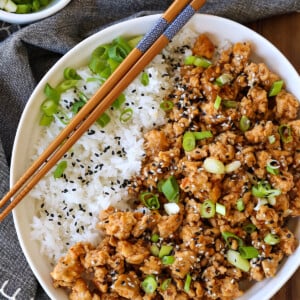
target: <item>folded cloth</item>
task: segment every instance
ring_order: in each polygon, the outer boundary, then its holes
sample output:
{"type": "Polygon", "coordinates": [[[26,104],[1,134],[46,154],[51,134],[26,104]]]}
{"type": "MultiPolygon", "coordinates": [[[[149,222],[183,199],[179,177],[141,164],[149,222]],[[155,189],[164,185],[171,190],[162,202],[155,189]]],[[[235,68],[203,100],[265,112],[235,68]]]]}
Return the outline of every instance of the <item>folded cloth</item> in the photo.
{"type": "MultiPolygon", "coordinates": [[[[0,23],[0,151],[0,197],[9,189],[9,162],[14,138],[18,122],[25,105],[36,84],[55,62],[70,49],[83,39],[111,24],[127,18],[132,18],[164,10],[171,4],[172,0],[150,0],[146,1],[140,0],[72,0],[67,7],[53,16],[30,25],[22,26],[0,23]]],[[[36,299],[40,300],[49,299],[36,281],[21,251],[13,225],[12,219],[10,215],[0,226],[0,299],[36,299]]],[[[243,23],[270,16],[300,10],[300,1],[283,0],[247,0],[243,1],[235,0],[211,0],[207,2],[200,12],[223,16],[243,23]]]]}

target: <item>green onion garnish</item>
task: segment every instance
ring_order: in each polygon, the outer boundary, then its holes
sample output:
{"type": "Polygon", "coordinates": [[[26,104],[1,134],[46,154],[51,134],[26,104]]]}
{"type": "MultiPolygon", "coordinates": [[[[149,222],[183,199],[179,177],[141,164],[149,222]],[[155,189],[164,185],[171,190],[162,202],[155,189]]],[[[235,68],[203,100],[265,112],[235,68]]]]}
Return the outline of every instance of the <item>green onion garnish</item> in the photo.
{"type": "Polygon", "coordinates": [[[67,162],[65,161],[60,161],[62,162],[58,163],[56,169],[54,171],[53,175],[55,179],[60,178],[63,174],[65,170],[67,167],[67,162]]]}
{"type": "Polygon", "coordinates": [[[190,55],[192,56],[187,56],[184,61],[184,64],[187,65],[193,65],[199,67],[208,68],[212,63],[211,61],[203,57],[201,57],[190,55]]]}
{"type": "Polygon", "coordinates": [[[196,139],[193,133],[194,132],[185,132],[183,136],[183,140],[182,145],[184,150],[188,152],[194,150],[196,146],[196,139]]]}
{"type": "Polygon", "coordinates": [[[236,203],[236,206],[237,210],[241,212],[244,211],[245,207],[245,205],[243,199],[244,198],[239,198],[236,203]]]}
{"type": "Polygon", "coordinates": [[[78,80],[82,79],[81,78],[78,74],[74,68],[72,68],[68,67],[64,69],[63,75],[66,80],[73,79],[78,80]]]}
{"type": "Polygon", "coordinates": [[[163,258],[164,256],[168,256],[172,251],[173,250],[173,246],[167,245],[162,245],[162,246],[159,252],[158,256],[159,258],[163,258]]]}
{"type": "Polygon", "coordinates": [[[184,291],[188,293],[190,291],[190,287],[192,279],[191,275],[188,273],[186,276],[185,282],[184,285],[184,291]]]}
{"type": "Polygon", "coordinates": [[[155,210],[160,208],[160,203],[157,195],[154,194],[150,192],[144,192],[140,194],[140,199],[143,204],[148,208],[152,210],[155,210]]]}
{"type": "Polygon", "coordinates": [[[159,235],[157,233],[153,233],[155,234],[152,234],[151,239],[151,241],[157,243],[159,240],[159,235]]]}
{"type": "Polygon", "coordinates": [[[256,226],[254,224],[250,223],[247,224],[243,226],[243,230],[250,234],[254,232],[255,230],[256,232],[256,226]]]}
{"type": "Polygon", "coordinates": [[[274,135],[270,135],[269,137],[268,135],[268,139],[270,144],[274,144],[276,141],[276,139],[274,135]]]}
{"type": "Polygon", "coordinates": [[[135,37],[134,37],[128,40],[127,42],[128,44],[132,49],[136,47],[143,37],[144,36],[140,35],[135,37]]]}
{"type": "Polygon", "coordinates": [[[224,216],[226,215],[226,207],[223,205],[219,203],[216,203],[216,213],[220,214],[224,216]]]}
{"type": "Polygon", "coordinates": [[[168,256],[163,256],[161,260],[163,265],[170,265],[174,263],[175,259],[175,258],[174,256],[170,256],[166,255],[168,256]]]}
{"type": "Polygon", "coordinates": [[[248,272],[250,269],[250,264],[248,260],[242,257],[240,253],[237,251],[230,249],[227,252],[227,258],[228,262],[245,272],[248,272]]]}
{"type": "Polygon", "coordinates": [[[223,163],[219,160],[214,158],[209,157],[205,159],[203,163],[203,167],[207,172],[215,174],[224,174],[225,172],[225,167],[223,163]]]}
{"type": "Polygon", "coordinates": [[[279,243],[280,241],[280,237],[278,235],[270,233],[268,233],[264,238],[264,242],[269,245],[275,245],[279,243]]]}
{"type": "Polygon", "coordinates": [[[224,100],[223,99],[222,104],[225,108],[237,108],[238,104],[238,103],[237,101],[229,100],[224,100]]]}
{"type": "Polygon", "coordinates": [[[39,125],[42,126],[48,126],[53,122],[54,118],[53,116],[48,116],[45,114],[43,114],[39,122],[39,125]]]}
{"type": "Polygon", "coordinates": [[[227,246],[231,248],[232,240],[236,240],[238,243],[239,247],[244,246],[244,241],[239,237],[233,233],[228,231],[224,231],[223,233],[222,231],[222,236],[224,239],[227,245],[227,246]]]}
{"type": "Polygon", "coordinates": [[[277,80],[279,81],[275,81],[272,85],[271,87],[268,96],[269,94],[269,97],[275,96],[282,90],[283,84],[283,80],[277,80]]]}
{"type": "Polygon", "coordinates": [[[154,245],[151,245],[150,250],[151,254],[157,257],[159,255],[159,251],[160,251],[158,246],[156,244],[152,244],[154,245]]]}
{"type": "Polygon", "coordinates": [[[270,184],[266,181],[259,181],[257,184],[257,185],[252,186],[252,195],[259,198],[264,198],[273,197],[277,196],[281,194],[281,191],[276,189],[272,189],[270,184]]]}
{"type": "Polygon", "coordinates": [[[143,72],[141,76],[141,82],[144,86],[148,86],[149,84],[149,75],[145,72],[143,72]]]}
{"type": "Polygon", "coordinates": [[[42,103],[41,108],[41,109],[45,115],[49,116],[53,116],[58,110],[58,103],[55,101],[51,99],[47,99],[42,103]]]}
{"type": "Polygon", "coordinates": [[[160,286],[160,289],[163,291],[167,290],[167,289],[170,284],[172,279],[170,278],[166,279],[165,279],[160,286]]]}
{"type": "Polygon", "coordinates": [[[80,109],[84,106],[86,102],[82,101],[77,101],[72,105],[72,109],[71,109],[74,114],[77,114],[80,109]]]}
{"type": "Polygon", "coordinates": [[[165,111],[169,111],[170,110],[174,107],[174,103],[172,101],[168,100],[165,100],[160,103],[160,108],[165,111]]]}
{"type": "Polygon", "coordinates": [[[221,97],[218,95],[217,96],[214,103],[214,107],[217,111],[219,109],[222,101],[221,97]]]}
{"type": "Polygon", "coordinates": [[[203,218],[210,218],[214,217],[216,211],[216,207],[214,202],[212,200],[208,199],[201,204],[200,213],[203,218]]]}
{"type": "Polygon", "coordinates": [[[250,121],[248,117],[244,115],[243,115],[240,120],[239,126],[240,130],[244,132],[248,130],[249,130],[250,126],[250,121]]]}
{"type": "Polygon", "coordinates": [[[121,113],[119,119],[122,122],[120,123],[125,123],[131,119],[133,115],[133,111],[132,108],[126,108],[128,109],[124,109],[121,113]]]}
{"type": "Polygon", "coordinates": [[[220,86],[222,86],[226,84],[230,83],[233,78],[231,74],[225,73],[221,75],[216,79],[216,84],[220,86]]]}
{"type": "Polygon", "coordinates": [[[111,120],[109,115],[107,113],[103,113],[97,120],[97,122],[103,129],[110,121],[111,120]]]}
{"type": "Polygon", "coordinates": [[[152,275],[148,275],[143,281],[141,284],[142,289],[143,289],[146,294],[150,294],[154,293],[157,288],[158,285],[156,281],[154,276],[152,275]]]}
{"type": "Polygon", "coordinates": [[[258,250],[255,247],[251,246],[241,246],[240,248],[239,246],[239,251],[241,255],[242,258],[248,259],[257,258],[259,254],[258,250]]]}
{"type": "Polygon", "coordinates": [[[266,168],[267,172],[273,175],[278,175],[279,173],[280,163],[276,160],[272,159],[267,161],[267,165],[266,168]]]}
{"type": "Polygon", "coordinates": [[[48,83],[46,83],[44,90],[44,92],[47,98],[52,100],[58,103],[58,102],[60,98],[60,93],[48,83]]]}
{"type": "Polygon", "coordinates": [[[126,98],[124,94],[122,94],[113,102],[112,106],[116,109],[120,109],[123,104],[126,100],[126,98]]]}
{"type": "Polygon", "coordinates": [[[193,134],[196,140],[200,140],[208,138],[213,137],[213,136],[212,132],[207,130],[208,131],[193,132],[193,134]]]}
{"type": "Polygon", "coordinates": [[[173,202],[178,203],[179,197],[179,186],[175,177],[174,176],[170,176],[167,180],[165,180],[161,186],[161,190],[162,192],[169,202],[173,202]]]}
{"type": "Polygon", "coordinates": [[[280,135],[281,141],[284,143],[288,143],[292,141],[293,139],[291,132],[291,129],[289,125],[283,124],[281,125],[280,125],[278,130],[280,135]]]}

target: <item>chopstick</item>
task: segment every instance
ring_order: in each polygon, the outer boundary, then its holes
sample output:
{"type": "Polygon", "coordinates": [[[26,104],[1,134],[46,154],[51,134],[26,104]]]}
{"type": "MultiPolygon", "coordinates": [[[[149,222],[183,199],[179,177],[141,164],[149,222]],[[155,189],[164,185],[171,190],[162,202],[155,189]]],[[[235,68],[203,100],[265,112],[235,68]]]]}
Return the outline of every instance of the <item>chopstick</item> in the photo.
{"type": "Polygon", "coordinates": [[[123,62],[115,71],[104,83],[95,94],[73,119],[69,124],[55,139],[21,177],[6,195],[0,200],[0,209],[13,197],[15,197],[0,214],[0,222],[4,219],[41,179],[45,175],[88,129],[134,79],[172,39],[174,36],[187,22],[204,4],[206,0],[194,0],[192,1],[176,0],[169,8],[150,31],[132,51],[123,62]]]}

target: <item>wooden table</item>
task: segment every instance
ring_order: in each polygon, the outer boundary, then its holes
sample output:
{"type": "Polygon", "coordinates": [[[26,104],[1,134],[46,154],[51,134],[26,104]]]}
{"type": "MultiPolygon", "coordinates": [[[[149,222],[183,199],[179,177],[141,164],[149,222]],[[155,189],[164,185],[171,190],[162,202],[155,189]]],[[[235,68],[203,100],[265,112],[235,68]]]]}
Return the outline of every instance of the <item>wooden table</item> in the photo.
{"type": "MultiPolygon", "coordinates": [[[[285,15],[274,17],[248,24],[247,25],[251,28],[265,37],[277,47],[289,60],[293,65],[300,75],[300,13],[292,13],[294,14],[285,15]]],[[[286,284],[271,300],[300,300],[300,267],[294,275],[286,284]]]]}

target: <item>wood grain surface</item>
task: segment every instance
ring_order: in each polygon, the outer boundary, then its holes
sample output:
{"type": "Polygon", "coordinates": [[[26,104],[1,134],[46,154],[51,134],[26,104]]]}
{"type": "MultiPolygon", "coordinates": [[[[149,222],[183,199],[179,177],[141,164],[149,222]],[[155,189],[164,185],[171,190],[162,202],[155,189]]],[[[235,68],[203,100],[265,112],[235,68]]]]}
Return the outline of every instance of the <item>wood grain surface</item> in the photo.
{"type": "MultiPolygon", "coordinates": [[[[300,75],[300,13],[292,13],[294,14],[283,15],[257,21],[246,25],[266,38],[276,46],[288,59],[299,73],[300,75]]],[[[291,278],[271,300],[300,300],[300,267],[298,270],[291,278]]]]}

